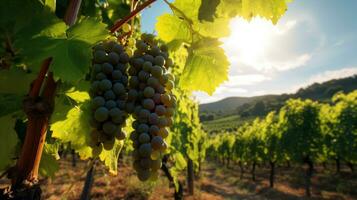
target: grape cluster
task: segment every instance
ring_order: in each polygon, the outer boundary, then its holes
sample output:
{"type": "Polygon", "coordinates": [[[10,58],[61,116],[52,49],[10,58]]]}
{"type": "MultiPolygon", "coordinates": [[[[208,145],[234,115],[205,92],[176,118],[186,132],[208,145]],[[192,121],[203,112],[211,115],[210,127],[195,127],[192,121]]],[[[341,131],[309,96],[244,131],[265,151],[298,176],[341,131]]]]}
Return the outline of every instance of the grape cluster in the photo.
{"type": "Polygon", "coordinates": [[[93,113],[91,121],[91,126],[93,127],[92,138],[93,146],[101,149],[101,143],[106,150],[112,149],[116,139],[121,140],[125,139],[125,134],[121,128],[125,126],[125,122],[128,115],[126,111],[128,77],[127,74],[128,63],[130,58],[125,52],[123,46],[122,46],[114,41],[106,41],[99,44],[94,47],[93,55],[92,80],[90,92],[91,100],[91,106],[93,113]]]}
{"type": "Polygon", "coordinates": [[[126,110],[133,115],[135,120],[132,125],[134,129],[130,136],[135,149],[133,153],[134,161],[134,168],[138,174],[138,178],[142,181],[148,180],[151,177],[156,178],[161,167],[161,155],[167,149],[167,145],[164,140],[168,135],[168,127],[172,126],[173,121],[172,117],[174,113],[174,108],[176,105],[176,97],[170,92],[174,86],[174,78],[167,70],[174,64],[168,55],[167,46],[163,45],[159,46],[153,35],[147,34],[143,34],[140,40],[136,42],[136,49],[133,56],[130,61],[130,67],[128,71],[130,76],[128,90],[128,101],[126,110]]]}

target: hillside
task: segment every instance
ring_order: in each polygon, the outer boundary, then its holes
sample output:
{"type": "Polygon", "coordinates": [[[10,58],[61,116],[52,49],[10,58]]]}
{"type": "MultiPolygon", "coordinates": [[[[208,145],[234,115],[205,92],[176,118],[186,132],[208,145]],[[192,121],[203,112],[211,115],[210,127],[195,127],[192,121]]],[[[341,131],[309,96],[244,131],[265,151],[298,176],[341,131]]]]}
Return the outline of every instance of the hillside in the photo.
{"type": "Polygon", "coordinates": [[[284,105],[285,101],[291,98],[295,98],[310,99],[323,102],[323,101],[327,101],[336,93],[340,91],[347,93],[357,89],[357,75],[355,75],[350,77],[341,79],[335,79],[321,83],[315,83],[304,88],[299,89],[295,94],[268,95],[249,97],[231,97],[215,102],[200,105],[200,118],[203,123],[205,128],[209,130],[223,130],[237,127],[241,123],[249,119],[252,119],[258,116],[263,116],[271,111],[280,109],[284,105]],[[231,120],[227,120],[231,123],[223,123],[220,121],[228,121],[224,119],[231,119],[233,118],[239,118],[238,122],[234,122],[231,120]]]}

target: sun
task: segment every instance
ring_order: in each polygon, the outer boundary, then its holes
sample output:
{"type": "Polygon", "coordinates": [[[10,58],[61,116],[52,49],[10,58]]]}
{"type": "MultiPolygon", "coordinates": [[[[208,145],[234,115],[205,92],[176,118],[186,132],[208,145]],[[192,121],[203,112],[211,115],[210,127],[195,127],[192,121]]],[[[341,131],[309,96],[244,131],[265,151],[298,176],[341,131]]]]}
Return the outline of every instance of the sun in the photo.
{"type": "Polygon", "coordinates": [[[274,35],[279,34],[279,30],[269,21],[261,18],[254,18],[250,21],[245,20],[241,18],[235,18],[230,22],[231,34],[229,37],[222,39],[223,43],[223,47],[231,61],[237,59],[239,59],[240,62],[255,66],[257,62],[261,62],[265,57],[266,52],[273,48],[273,41],[274,35]]]}

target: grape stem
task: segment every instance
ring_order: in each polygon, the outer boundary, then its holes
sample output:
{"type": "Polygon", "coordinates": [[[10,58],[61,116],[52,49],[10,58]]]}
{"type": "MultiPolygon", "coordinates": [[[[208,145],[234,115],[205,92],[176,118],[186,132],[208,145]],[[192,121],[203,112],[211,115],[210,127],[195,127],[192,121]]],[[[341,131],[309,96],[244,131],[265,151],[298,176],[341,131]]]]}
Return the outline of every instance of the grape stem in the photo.
{"type": "Polygon", "coordinates": [[[113,33],[118,30],[121,26],[130,20],[134,17],[140,12],[147,7],[156,1],[157,0],[148,0],[139,6],[134,10],[127,16],[122,19],[114,24],[112,28],[110,30],[111,33],[113,33]]]}

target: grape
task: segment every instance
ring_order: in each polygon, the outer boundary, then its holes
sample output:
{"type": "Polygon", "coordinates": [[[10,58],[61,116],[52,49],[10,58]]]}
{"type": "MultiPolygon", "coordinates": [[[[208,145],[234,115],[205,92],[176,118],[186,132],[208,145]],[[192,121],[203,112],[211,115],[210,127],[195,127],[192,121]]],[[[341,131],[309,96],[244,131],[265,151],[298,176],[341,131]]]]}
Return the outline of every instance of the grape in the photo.
{"type": "Polygon", "coordinates": [[[138,98],[138,94],[137,90],[133,89],[130,89],[128,93],[128,100],[136,100],[137,96],[138,98]]]}
{"type": "Polygon", "coordinates": [[[166,138],[168,135],[168,131],[164,128],[160,128],[159,131],[159,133],[158,133],[162,138],[166,138]]]}
{"type": "Polygon", "coordinates": [[[129,62],[129,56],[125,53],[124,52],[120,54],[119,57],[121,59],[119,59],[121,63],[125,63],[129,62]]]}
{"type": "Polygon", "coordinates": [[[108,119],[108,113],[109,115],[108,111],[109,112],[107,108],[103,107],[100,107],[95,111],[94,116],[97,121],[102,122],[108,119]]]}
{"type": "Polygon", "coordinates": [[[93,114],[90,120],[91,126],[96,134],[92,134],[90,145],[91,143],[94,151],[99,152],[100,148],[103,147],[107,150],[112,149],[115,143],[115,139],[122,140],[126,138],[125,133],[121,130],[125,125],[125,121],[128,116],[125,110],[131,105],[134,106],[134,104],[126,104],[127,96],[127,91],[126,87],[128,83],[127,74],[127,65],[129,58],[123,47],[114,41],[104,41],[94,47],[93,57],[92,76],[91,78],[92,82],[90,94],[91,98],[91,103],[93,110],[93,114]]]}
{"type": "Polygon", "coordinates": [[[159,78],[163,75],[163,71],[161,67],[156,65],[154,65],[153,67],[152,65],[151,71],[152,75],[157,78],[159,78]]]}
{"type": "Polygon", "coordinates": [[[117,108],[113,108],[109,110],[109,116],[113,118],[121,117],[122,115],[122,111],[119,109],[117,108]]]}
{"type": "Polygon", "coordinates": [[[166,60],[165,67],[168,68],[173,66],[173,63],[172,58],[171,60],[170,58],[166,60]]]}
{"type": "Polygon", "coordinates": [[[94,109],[98,108],[99,107],[104,106],[106,103],[104,98],[100,96],[95,97],[92,101],[92,105],[94,109]]]}
{"type": "Polygon", "coordinates": [[[156,113],[160,116],[164,115],[166,113],[166,109],[165,106],[161,105],[157,106],[156,105],[155,112],[156,113]]]}
{"type": "Polygon", "coordinates": [[[150,170],[139,170],[138,173],[138,177],[140,181],[145,181],[149,179],[151,175],[150,170]]]}
{"type": "Polygon", "coordinates": [[[124,85],[121,83],[115,83],[113,87],[113,90],[114,94],[119,96],[125,93],[126,91],[124,85]]]}
{"type": "Polygon", "coordinates": [[[160,128],[164,127],[168,125],[167,119],[164,117],[160,117],[159,120],[158,125],[160,128]]]}
{"type": "Polygon", "coordinates": [[[114,147],[115,141],[114,139],[109,139],[111,140],[107,140],[103,142],[103,146],[105,150],[110,150],[114,147]]]}
{"type": "Polygon", "coordinates": [[[142,109],[141,111],[140,109],[139,116],[141,119],[148,119],[149,115],[150,115],[150,111],[149,111],[146,109],[142,109]]]}
{"type": "Polygon", "coordinates": [[[117,53],[119,56],[122,52],[123,54],[124,49],[121,45],[117,44],[114,45],[112,51],[113,49],[113,52],[117,53]]]}
{"type": "Polygon", "coordinates": [[[159,98],[161,98],[161,94],[157,93],[156,92],[152,98],[155,103],[156,104],[160,104],[161,103],[161,99],[159,98]]]}
{"type": "Polygon", "coordinates": [[[116,102],[112,100],[110,100],[105,103],[105,107],[108,109],[112,109],[112,108],[116,107],[116,102]]]}
{"type": "Polygon", "coordinates": [[[152,160],[156,160],[160,158],[161,154],[160,151],[153,150],[150,157],[152,160]]]}
{"type": "Polygon", "coordinates": [[[158,56],[160,54],[160,50],[159,47],[155,47],[157,46],[153,47],[152,48],[150,52],[152,56],[158,56]]]}
{"type": "Polygon", "coordinates": [[[127,137],[126,136],[125,132],[121,131],[120,131],[115,135],[116,139],[121,140],[123,140],[127,137]]]}
{"type": "Polygon", "coordinates": [[[155,108],[155,104],[153,100],[151,99],[144,99],[142,104],[145,109],[151,110],[155,108]]]}
{"type": "Polygon", "coordinates": [[[146,124],[140,124],[137,129],[138,133],[144,133],[149,131],[149,126],[146,124]]]}
{"type": "Polygon", "coordinates": [[[103,129],[104,133],[108,134],[109,135],[114,135],[116,132],[118,127],[113,123],[111,122],[105,122],[103,125],[103,129]]]}
{"type": "Polygon", "coordinates": [[[107,61],[108,57],[107,59],[108,56],[106,52],[102,50],[97,50],[99,51],[95,51],[94,56],[94,61],[97,63],[102,63],[106,61],[107,61]]]}
{"type": "Polygon", "coordinates": [[[104,63],[102,66],[102,71],[106,74],[110,74],[108,75],[112,74],[113,69],[114,69],[112,65],[109,63],[104,63]]]}
{"type": "Polygon", "coordinates": [[[112,88],[112,84],[110,80],[106,79],[103,80],[102,79],[99,85],[100,89],[103,91],[104,91],[108,90],[112,88]]]}
{"type": "Polygon", "coordinates": [[[140,41],[136,43],[136,46],[139,51],[143,52],[147,51],[148,47],[146,43],[141,41],[140,41]]]}
{"type": "Polygon", "coordinates": [[[143,70],[147,72],[151,72],[150,71],[152,67],[152,63],[148,61],[145,61],[142,66],[143,70]]]}
{"type": "Polygon", "coordinates": [[[151,144],[148,143],[140,145],[139,150],[140,155],[143,157],[149,157],[151,155],[152,147],[151,149],[151,144]]]}
{"type": "Polygon", "coordinates": [[[123,32],[127,33],[130,32],[131,28],[131,26],[127,23],[126,23],[122,25],[122,28],[123,32]]]}
{"type": "Polygon", "coordinates": [[[126,102],[123,100],[117,100],[116,103],[118,108],[122,110],[125,110],[126,102]]]}
{"type": "Polygon", "coordinates": [[[133,58],[132,65],[138,70],[140,70],[141,69],[144,62],[144,60],[140,58],[135,58],[134,60],[133,58]]]}
{"type": "Polygon", "coordinates": [[[151,113],[149,116],[149,123],[155,125],[157,125],[159,122],[159,118],[157,114],[155,113],[151,113]]]}
{"type": "Polygon", "coordinates": [[[156,56],[154,59],[154,64],[160,66],[164,66],[165,62],[165,58],[162,56],[156,56]]]}
{"type": "Polygon", "coordinates": [[[130,135],[130,139],[133,141],[137,140],[138,139],[138,135],[136,131],[133,131],[130,135]]]}
{"type": "Polygon", "coordinates": [[[141,143],[148,143],[150,141],[150,137],[149,134],[145,133],[143,133],[139,135],[138,141],[141,143]]]}
{"type": "Polygon", "coordinates": [[[144,71],[140,71],[138,75],[139,80],[144,82],[145,81],[151,76],[148,75],[150,74],[144,71]]]}
{"type": "Polygon", "coordinates": [[[107,90],[104,94],[105,99],[108,100],[114,100],[116,97],[115,93],[111,90],[107,90]]]}
{"type": "Polygon", "coordinates": [[[103,80],[107,78],[107,77],[103,72],[102,74],[101,72],[97,74],[96,77],[97,80],[103,80]]]}
{"type": "Polygon", "coordinates": [[[119,61],[119,55],[118,54],[114,52],[110,52],[108,55],[108,59],[111,64],[116,65],[119,61]]]}
{"type": "Polygon", "coordinates": [[[114,70],[112,73],[112,78],[115,80],[120,80],[123,75],[121,71],[119,70],[114,70]]]}
{"type": "Polygon", "coordinates": [[[159,134],[160,130],[158,126],[154,125],[152,125],[151,127],[150,125],[149,132],[151,135],[155,135],[159,134]]]}
{"type": "Polygon", "coordinates": [[[166,85],[166,89],[171,90],[173,89],[174,85],[173,81],[169,80],[166,85]]]}
{"type": "Polygon", "coordinates": [[[137,41],[133,38],[129,38],[127,41],[128,46],[135,46],[136,42],[137,41]]]}
{"type": "Polygon", "coordinates": [[[155,88],[159,85],[159,83],[158,79],[157,79],[154,77],[149,77],[147,80],[147,84],[152,87],[155,88]]]}
{"type": "Polygon", "coordinates": [[[144,60],[149,62],[152,63],[154,62],[154,57],[151,55],[147,54],[146,53],[143,57],[144,60]]]}
{"type": "Polygon", "coordinates": [[[173,119],[170,117],[166,118],[167,123],[166,121],[166,123],[168,127],[171,127],[173,124],[173,119]]]}
{"type": "Polygon", "coordinates": [[[151,87],[146,87],[144,90],[144,96],[148,98],[150,98],[154,96],[155,92],[155,90],[151,87]]]}
{"type": "Polygon", "coordinates": [[[164,141],[163,140],[161,136],[156,136],[152,138],[151,143],[153,149],[155,150],[159,150],[163,144],[164,141]]]}
{"type": "Polygon", "coordinates": [[[160,99],[162,103],[166,106],[169,104],[170,100],[170,95],[166,94],[162,94],[161,96],[160,94],[160,99]]]}
{"type": "Polygon", "coordinates": [[[164,75],[159,78],[161,79],[159,79],[161,84],[164,85],[169,81],[167,76],[165,73],[164,75]]]}

